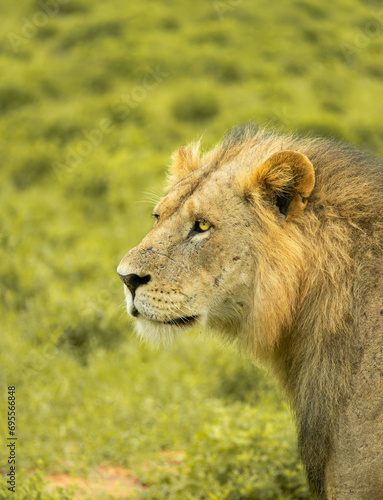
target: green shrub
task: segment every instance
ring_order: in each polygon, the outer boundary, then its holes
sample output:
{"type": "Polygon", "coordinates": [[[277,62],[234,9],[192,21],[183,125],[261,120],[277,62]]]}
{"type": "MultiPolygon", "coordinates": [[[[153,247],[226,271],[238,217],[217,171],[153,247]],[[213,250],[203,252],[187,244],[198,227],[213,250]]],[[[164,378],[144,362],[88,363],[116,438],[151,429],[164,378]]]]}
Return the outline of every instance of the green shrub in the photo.
{"type": "Polygon", "coordinates": [[[157,500],[170,499],[178,500],[181,496],[186,499],[239,500],[307,500],[311,498],[307,490],[305,478],[297,457],[295,437],[289,418],[280,413],[277,419],[261,411],[238,405],[234,405],[229,408],[219,408],[213,420],[205,424],[200,432],[194,436],[190,449],[183,460],[178,464],[170,464],[165,455],[161,466],[150,465],[143,473],[142,477],[149,486],[144,498],[157,500]]]}
{"type": "Polygon", "coordinates": [[[202,121],[210,119],[218,114],[220,106],[217,98],[213,91],[209,90],[204,90],[197,87],[193,87],[182,91],[182,94],[177,98],[173,104],[173,112],[176,118],[181,121],[202,121]]]}
{"type": "Polygon", "coordinates": [[[11,83],[7,84],[7,85],[0,87],[0,112],[3,113],[14,110],[19,110],[24,106],[33,103],[35,100],[35,96],[27,89],[11,83]]]}
{"type": "Polygon", "coordinates": [[[11,498],[14,500],[75,500],[76,496],[74,487],[66,488],[60,487],[56,488],[52,491],[48,491],[41,471],[38,470],[28,474],[24,471],[18,471],[18,479],[20,479],[23,475],[25,479],[21,484],[17,484],[14,494],[8,490],[8,486],[2,477],[0,479],[0,500],[8,500],[11,498]]]}

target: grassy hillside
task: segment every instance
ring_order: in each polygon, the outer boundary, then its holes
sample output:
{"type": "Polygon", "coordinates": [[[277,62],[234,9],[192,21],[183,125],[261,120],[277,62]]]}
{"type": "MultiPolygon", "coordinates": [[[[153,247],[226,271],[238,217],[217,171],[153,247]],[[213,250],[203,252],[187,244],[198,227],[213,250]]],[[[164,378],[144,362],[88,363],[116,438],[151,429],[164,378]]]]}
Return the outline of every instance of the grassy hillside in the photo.
{"type": "MultiPolygon", "coordinates": [[[[46,490],[46,474],[65,471],[85,478],[99,466],[116,465],[130,469],[137,479],[137,491],[128,493],[130,498],[166,499],[309,499],[297,456],[293,426],[287,410],[261,372],[197,332],[187,335],[166,351],[156,352],[138,344],[124,310],[122,287],[114,272],[120,259],[150,229],[151,200],[161,194],[170,153],[177,147],[202,136],[205,147],[213,145],[230,126],[251,120],[288,130],[338,137],[383,153],[382,94],[383,11],[377,0],[337,0],[325,5],[317,0],[282,0],[275,4],[263,0],[159,1],[147,0],[141,2],[73,0],[2,0],[0,7],[0,201],[0,433],[7,437],[7,386],[17,386],[17,487],[13,499],[75,498],[73,490],[46,490]],[[178,452],[183,458],[169,461],[169,454],[178,452]]],[[[6,483],[8,450],[2,438],[0,450],[0,499],[10,498],[6,483]]],[[[107,498],[89,488],[80,498],[107,498]]]]}

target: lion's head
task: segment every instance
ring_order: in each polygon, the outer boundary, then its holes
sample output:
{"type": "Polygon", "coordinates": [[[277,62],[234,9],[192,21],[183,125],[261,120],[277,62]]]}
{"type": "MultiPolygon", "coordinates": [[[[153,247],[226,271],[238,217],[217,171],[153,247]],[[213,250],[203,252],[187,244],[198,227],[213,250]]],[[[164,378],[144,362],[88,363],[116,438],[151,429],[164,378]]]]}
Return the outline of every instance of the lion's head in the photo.
{"type": "Polygon", "coordinates": [[[220,145],[201,157],[198,145],[183,147],[174,155],[169,192],[154,209],[155,226],[142,242],[122,259],[117,271],[125,284],[128,312],[136,318],[139,335],[157,342],[167,342],[186,327],[200,323],[238,342],[246,354],[267,362],[285,389],[293,406],[298,426],[298,442],[311,489],[319,499],[336,498],[348,500],[350,491],[364,491],[358,498],[381,498],[382,444],[375,436],[382,435],[382,392],[377,383],[366,384],[367,380],[380,380],[383,338],[382,306],[383,170],[380,161],[347,145],[329,141],[270,134],[245,127],[230,134],[220,145]]]}
{"type": "Polygon", "coordinates": [[[172,174],[169,193],[154,208],[155,225],[139,245],[127,253],[118,267],[118,273],[124,282],[128,311],[137,321],[137,329],[140,336],[158,342],[167,342],[186,327],[199,323],[228,337],[252,344],[254,348],[265,349],[274,343],[282,325],[290,320],[292,305],[297,298],[299,268],[304,264],[300,243],[300,223],[309,197],[314,186],[314,173],[312,164],[306,156],[296,151],[286,150],[278,151],[279,145],[266,140],[260,145],[256,136],[249,139],[244,136],[240,142],[225,143],[200,158],[198,145],[183,147],[173,156],[172,174]],[[283,248],[283,253],[274,251],[276,239],[283,248]]]}

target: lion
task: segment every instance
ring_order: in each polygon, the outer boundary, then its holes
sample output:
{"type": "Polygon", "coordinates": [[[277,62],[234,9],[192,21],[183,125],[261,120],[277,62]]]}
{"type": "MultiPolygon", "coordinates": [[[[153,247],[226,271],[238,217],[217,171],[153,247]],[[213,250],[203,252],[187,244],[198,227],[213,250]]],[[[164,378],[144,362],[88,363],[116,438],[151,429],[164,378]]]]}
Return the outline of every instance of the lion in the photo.
{"type": "Polygon", "coordinates": [[[154,227],[139,245],[125,255],[117,270],[124,284],[128,313],[135,318],[138,335],[158,343],[171,341],[187,328],[199,324],[238,344],[242,351],[274,374],[290,402],[296,421],[299,448],[310,488],[317,499],[325,500],[383,500],[383,282],[382,275],[383,209],[383,163],[370,154],[336,141],[282,134],[249,125],[233,128],[213,150],[202,155],[199,143],[183,146],[173,155],[168,192],[154,208],[154,227]]]}

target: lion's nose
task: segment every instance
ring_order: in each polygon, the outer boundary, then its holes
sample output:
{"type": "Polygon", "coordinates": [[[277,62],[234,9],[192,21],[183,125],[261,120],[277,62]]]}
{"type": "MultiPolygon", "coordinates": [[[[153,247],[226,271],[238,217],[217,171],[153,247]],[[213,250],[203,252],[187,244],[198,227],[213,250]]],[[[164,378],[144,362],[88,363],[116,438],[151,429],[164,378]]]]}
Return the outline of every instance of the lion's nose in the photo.
{"type": "Polygon", "coordinates": [[[135,294],[135,293],[138,287],[147,283],[150,281],[151,277],[150,275],[142,276],[135,274],[122,275],[118,273],[119,277],[128,288],[134,298],[135,294]]]}

